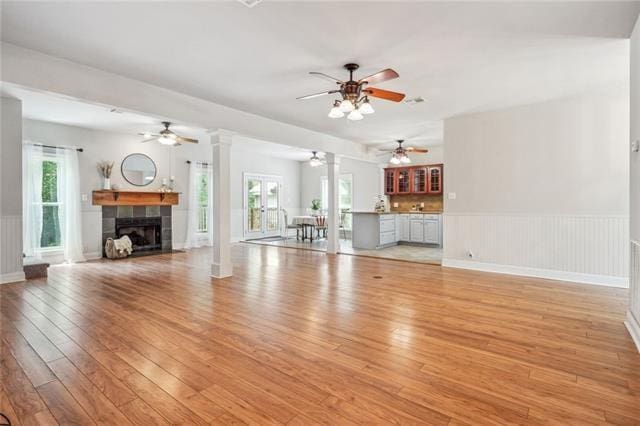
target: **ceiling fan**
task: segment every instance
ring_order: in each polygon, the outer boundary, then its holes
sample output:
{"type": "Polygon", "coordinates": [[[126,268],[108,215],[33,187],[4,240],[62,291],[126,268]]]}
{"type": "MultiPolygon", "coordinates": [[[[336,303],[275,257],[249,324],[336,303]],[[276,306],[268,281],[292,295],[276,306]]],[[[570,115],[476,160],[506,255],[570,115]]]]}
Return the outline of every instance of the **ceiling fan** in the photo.
{"type": "Polygon", "coordinates": [[[140,133],[138,134],[148,139],[141,141],[144,143],[154,141],[158,142],[165,145],[175,146],[179,146],[182,144],[179,142],[198,143],[198,140],[186,137],[180,136],[175,133],[169,129],[171,122],[162,122],[165,128],[157,134],[152,134],[148,132],[140,133]]]}
{"type": "Polygon", "coordinates": [[[325,164],[325,160],[322,158],[318,156],[318,152],[316,151],[312,151],[313,156],[309,159],[309,163],[311,167],[317,167],[322,165],[325,164]]]}
{"type": "Polygon", "coordinates": [[[383,152],[388,152],[392,153],[390,161],[391,164],[407,164],[412,163],[407,153],[427,153],[430,151],[428,149],[424,149],[412,147],[405,147],[401,144],[403,144],[404,140],[395,140],[399,144],[396,148],[384,150],[379,150],[383,152]]]}
{"type": "Polygon", "coordinates": [[[339,86],[335,89],[296,98],[299,100],[310,99],[325,95],[340,94],[342,100],[335,100],[331,109],[328,115],[331,118],[340,118],[347,114],[347,118],[355,121],[363,119],[364,115],[371,114],[375,112],[369,101],[369,97],[378,98],[394,102],[400,102],[405,98],[405,94],[371,87],[371,85],[380,83],[400,77],[398,73],[392,69],[388,68],[356,81],[353,78],[353,72],[359,68],[359,64],[349,63],[343,66],[349,71],[349,81],[344,81],[320,72],[310,72],[310,74],[333,82],[339,86]]]}

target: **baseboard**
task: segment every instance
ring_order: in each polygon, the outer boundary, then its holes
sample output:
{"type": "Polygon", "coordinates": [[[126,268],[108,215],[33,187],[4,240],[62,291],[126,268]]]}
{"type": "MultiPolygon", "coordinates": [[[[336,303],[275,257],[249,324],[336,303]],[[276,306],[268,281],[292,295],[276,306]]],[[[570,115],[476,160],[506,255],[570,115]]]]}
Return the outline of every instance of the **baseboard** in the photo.
{"type": "Polygon", "coordinates": [[[88,252],[84,253],[85,260],[92,260],[101,259],[102,257],[102,252],[88,252]]]}
{"type": "Polygon", "coordinates": [[[639,352],[640,352],[640,323],[631,311],[627,311],[627,315],[626,317],[625,324],[639,352]]]}
{"type": "Polygon", "coordinates": [[[454,259],[443,259],[441,266],[505,274],[540,278],[563,281],[606,286],[612,287],[629,288],[629,281],[627,277],[610,276],[578,273],[563,271],[532,268],[479,262],[454,259]]]}
{"type": "Polygon", "coordinates": [[[24,272],[13,272],[15,273],[0,274],[0,284],[5,284],[23,281],[25,281],[25,276],[24,272]]]}

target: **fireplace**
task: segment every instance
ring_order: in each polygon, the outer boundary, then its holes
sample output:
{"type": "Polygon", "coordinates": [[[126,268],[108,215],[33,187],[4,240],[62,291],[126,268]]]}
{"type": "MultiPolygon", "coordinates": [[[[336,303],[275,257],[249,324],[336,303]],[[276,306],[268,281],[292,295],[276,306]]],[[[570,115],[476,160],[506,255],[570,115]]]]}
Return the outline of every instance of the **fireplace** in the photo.
{"type": "Polygon", "coordinates": [[[103,256],[106,256],[103,249],[108,238],[119,238],[127,234],[132,241],[133,249],[132,255],[139,255],[172,252],[172,216],[171,205],[164,205],[134,206],[126,205],[110,206],[102,205],[102,238],[103,256]]]}
{"type": "Polygon", "coordinates": [[[141,218],[135,217],[133,218],[116,218],[115,225],[117,238],[122,238],[125,234],[131,240],[134,252],[161,250],[162,246],[161,231],[162,233],[162,221],[161,217],[141,218]]]}

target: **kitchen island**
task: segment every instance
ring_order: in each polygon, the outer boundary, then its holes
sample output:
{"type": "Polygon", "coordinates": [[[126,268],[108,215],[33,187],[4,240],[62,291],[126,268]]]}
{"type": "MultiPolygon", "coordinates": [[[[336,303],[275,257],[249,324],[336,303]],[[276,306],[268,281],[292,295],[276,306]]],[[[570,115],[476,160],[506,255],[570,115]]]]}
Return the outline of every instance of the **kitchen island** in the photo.
{"type": "Polygon", "coordinates": [[[442,217],[441,212],[430,212],[414,211],[406,212],[392,211],[383,213],[371,211],[357,211],[352,213],[353,220],[352,225],[352,242],[353,248],[370,249],[380,249],[403,243],[408,243],[420,245],[441,246],[442,242],[442,217]]]}

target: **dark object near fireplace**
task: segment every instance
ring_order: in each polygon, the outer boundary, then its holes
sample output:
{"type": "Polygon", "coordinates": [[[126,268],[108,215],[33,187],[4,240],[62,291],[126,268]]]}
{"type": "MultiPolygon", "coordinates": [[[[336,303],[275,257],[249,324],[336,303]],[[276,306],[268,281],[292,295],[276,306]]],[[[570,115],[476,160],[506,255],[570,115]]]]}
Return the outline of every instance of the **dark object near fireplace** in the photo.
{"type": "Polygon", "coordinates": [[[162,221],[161,217],[147,217],[145,218],[136,217],[132,218],[116,218],[116,234],[119,239],[126,234],[132,242],[134,251],[149,251],[162,250],[162,241],[161,237],[162,229],[162,221]]]}

